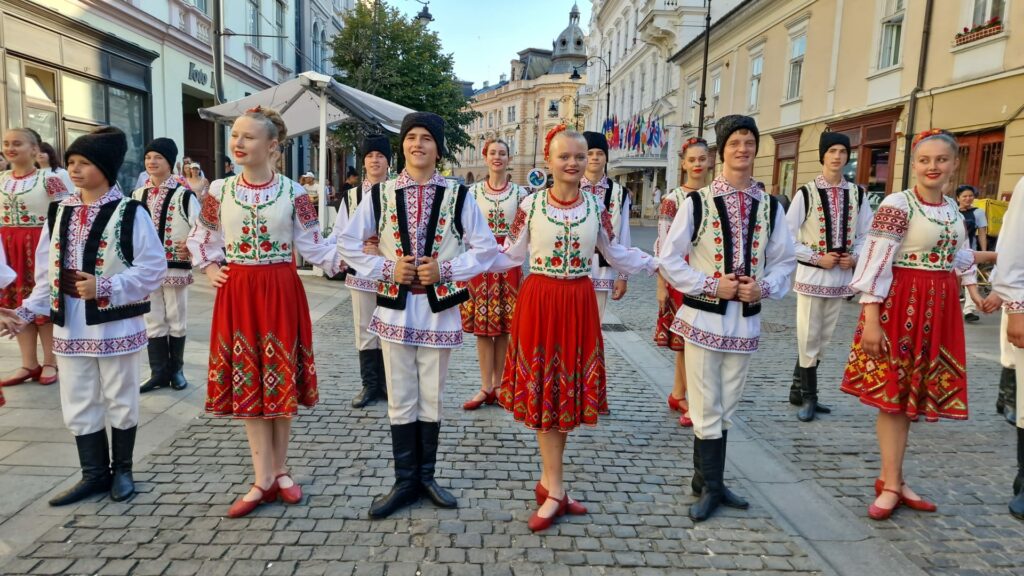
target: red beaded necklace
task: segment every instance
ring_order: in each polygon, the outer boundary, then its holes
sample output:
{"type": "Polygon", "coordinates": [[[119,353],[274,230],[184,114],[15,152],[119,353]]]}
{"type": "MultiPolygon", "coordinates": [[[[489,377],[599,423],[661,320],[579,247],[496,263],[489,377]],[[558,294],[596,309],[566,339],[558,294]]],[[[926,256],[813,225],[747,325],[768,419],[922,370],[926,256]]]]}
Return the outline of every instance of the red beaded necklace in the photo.
{"type": "Polygon", "coordinates": [[[490,185],[489,179],[485,180],[485,184],[488,190],[494,194],[498,194],[502,193],[507,190],[510,185],[510,181],[506,180],[505,185],[499,189],[496,189],[490,185]]]}
{"type": "Polygon", "coordinates": [[[549,187],[548,192],[548,196],[550,201],[557,206],[565,208],[573,206],[580,198],[579,192],[575,197],[569,201],[562,201],[557,198],[553,195],[552,191],[549,187]]]}
{"type": "Polygon", "coordinates": [[[243,173],[240,177],[243,184],[246,188],[253,189],[262,189],[267,188],[272,185],[276,177],[272,175],[271,179],[264,183],[256,184],[250,183],[245,177],[243,173]]]}
{"type": "Polygon", "coordinates": [[[944,199],[936,203],[930,202],[924,199],[919,192],[916,185],[914,188],[914,193],[920,203],[924,204],[924,205],[936,207],[945,205],[944,199]]]}
{"type": "Polygon", "coordinates": [[[12,167],[11,173],[11,177],[15,180],[23,180],[28,178],[36,174],[37,170],[34,166],[32,170],[23,175],[19,176],[15,174],[12,167]]]}

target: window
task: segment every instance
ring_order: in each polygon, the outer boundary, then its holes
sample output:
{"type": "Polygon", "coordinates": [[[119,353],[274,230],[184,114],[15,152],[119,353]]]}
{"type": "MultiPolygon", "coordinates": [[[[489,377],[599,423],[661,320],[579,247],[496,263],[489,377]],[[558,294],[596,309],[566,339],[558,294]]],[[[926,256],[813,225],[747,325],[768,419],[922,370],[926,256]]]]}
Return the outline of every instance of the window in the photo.
{"type": "Polygon", "coordinates": [[[556,118],[559,116],[560,108],[560,104],[558,99],[550,99],[548,107],[548,118],[556,118]]]}
{"type": "Polygon", "coordinates": [[[508,107],[507,112],[507,118],[508,122],[516,122],[516,107],[517,106],[513,105],[508,107]]]}
{"type": "Polygon", "coordinates": [[[695,127],[699,125],[698,116],[697,84],[696,80],[692,80],[687,83],[686,98],[686,102],[689,112],[689,124],[695,127]]]}
{"type": "Polygon", "coordinates": [[[721,71],[715,71],[711,79],[711,105],[708,113],[710,116],[717,117],[717,113],[720,100],[721,88],[721,71]]]}
{"type": "Polygon", "coordinates": [[[878,69],[882,70],[899,65],[901,61],[902,27],[905,9],[905,0],[885,0],[885,10],[881,24],[881,39],[879,52],[878,69]]]}
{"type": "Polygon", "coordinates": [[[972,20],[972,25],[976,26],[986,24],[990,22],[994,19],[1002,20],[1005,8],[1005,0],[974,0],[974,4],[972,20]]]}
{"type": "Polygon", "coordinates": [[[773,193],[780,193],[791,199],[796,189],[799,139],[801,134],[800,130],[773,135],[776,147],[775,164],[773,176],[773,193]]]}
{"type": "Polygon", "coordinates": [[[325,28],[321,28],[320,35],[320,53],[318,56],[318,60],[321,72],[326,72],[328,65],[328,52],[327,54],[328,46],[326,35],[325,28]]]}
{"type": "Polygon", "coordinates": [[[494,113],[489,111],[488,116],[488,128],[493,128],[494,126],[494,113]]]}
{"type": "Polygon", "coordinates": [[[1005,136],[1003,128],[998,130],[958,137],[959,149],[959,169],[955,179],[956,183],[974,185],[978,192],[977,197],[984,198],[1000,199],[1000,192],[998,188],[1000,178],[1005,136]]]}
{"type": "Polygon", "coordinates": [[[260,40],[259,35],[261,34],[260,29],[260,4],[259,0],[248,0],[247,19],[247,33],[251,36],[246,40],[255,47],[260,48],[260,40]]]}
{"type": "Polygon", "coordinates": [[[196,7],[204,13],[208,13],[208,0],[189,0],[189,3],[196,7]]]}
{"type": "Polygon", "coordinates": [[[319,23],[314,22],[312,36],[312,47],[310,56],[314,70],[318,71],[322,71],[322,62],[320,58],[321,49],[320,44],[320,36],[321,38],[319,23]]]}
{"type": "Polygon", "coordinates": [[[750,67],[750,81],[749,86],[748,111],[755,111],[758,109],[760,88],[764,57],[762,53],[751,56],[750,67]]]}
{"type": "Polygon", "coordinates": [[[641,108],[646,106],[645,92],[646,82],[646,65],[642,65],[641,68],[640,74],[639,91],[640,89],[639,105],[641,108]]]}
{"type": "Polygon", "coordinates": [[[503,123],[503,112],[502,110],[498,110],[498,124],[500,127],[503,123]]]}
{"type": "Polygon", "coordinates": [[[285,51],[285,43],[286,37],[285,24],[286,4],[279,0],[276,4],[275,21],[276,33],[279,37],[276,42],[277,46],[277,61],[283,64],[285,51]]]}
{"type": "Polygon", "coordinates": [[[806,34],[802,33],[791,38],[790,43],[790,50],[789,73],[786,95],[786,100],[793,100],[800,97],[801,93],[802,68],[806,49],[806,34]]]}

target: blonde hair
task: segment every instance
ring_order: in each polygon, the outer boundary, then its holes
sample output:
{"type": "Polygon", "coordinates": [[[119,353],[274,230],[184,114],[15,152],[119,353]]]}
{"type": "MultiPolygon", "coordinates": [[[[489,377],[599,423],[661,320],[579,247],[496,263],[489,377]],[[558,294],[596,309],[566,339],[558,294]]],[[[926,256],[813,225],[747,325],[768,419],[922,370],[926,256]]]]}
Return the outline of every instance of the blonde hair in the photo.
{"type": "Polygon", "coordinates": [[[560,124],[551,129],[545,137],[544,156],[544,160],[550,160],[550,149],[552,142],[554,142],[556,138],[563,137],[578,140],[586,144],[586,138],[580,133],[574,130],[570,129],[565,124],[560,124]]]}
{"type": "Polygon", "coordinates": [[[483,146],[482,153],[484,157],[486,157],[491,146],[494,145],[499,144],[504,146],[508,155],[511,156],[511,149],[509,145],[505,140],[498,138],[492,138],[485,141],[483,146]]]}
{"type": "Polygon", "coordinates": [[[26,127],[11,127],[13,128],[8,128],[7,132],[17,132],[22,134],[28,137],[32,144],[38,148],[42,143],[41,136],[34,130],[30,128],[26,127]]]}
{"type": "Polygon", "coordinates": [[[278,141],[280,147],[287,138],[287,128],[285,123],[279,112],[273,109],[257,106],[246,111],[242,116],[258,121],[264,124],[269,139],[278,141]]]}

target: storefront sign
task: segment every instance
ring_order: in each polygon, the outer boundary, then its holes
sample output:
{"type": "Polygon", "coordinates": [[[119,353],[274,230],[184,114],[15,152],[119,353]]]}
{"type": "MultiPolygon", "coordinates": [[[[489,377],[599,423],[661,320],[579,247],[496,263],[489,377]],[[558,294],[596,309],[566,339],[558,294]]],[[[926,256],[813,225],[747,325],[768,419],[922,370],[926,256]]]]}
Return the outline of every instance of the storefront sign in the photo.
{"type": "Polygon", "coordinates": [[[209,84],[209,73],[198,67],[193,61],[189,63],[188,79],[197,84],[205,86],[209,84]]]}

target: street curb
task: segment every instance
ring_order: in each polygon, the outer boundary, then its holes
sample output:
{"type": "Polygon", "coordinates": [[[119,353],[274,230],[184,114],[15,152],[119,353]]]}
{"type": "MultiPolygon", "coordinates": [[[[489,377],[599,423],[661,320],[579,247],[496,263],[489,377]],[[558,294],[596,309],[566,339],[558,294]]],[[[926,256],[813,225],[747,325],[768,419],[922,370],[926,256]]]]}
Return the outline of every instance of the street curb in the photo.
{"type": "MultiPolygon", "coordinates": [[[[727,460],[729,467],[743,477],[756,504],[764,506],[783,530],[797,542],[817,564],[824,567],[824,574],[842,576],[858,576],[864,574],[884,574],[894,576],[923,576],[927,575],[890,543],[872,534],[872,530],[833,497],[814,480],[798,469],[737,417],[732,432],[727,460]]],[[[660,401],[670,393],[674,376],[674,366],[664,358],[655,346],[632,330],[625,329],[620,319],[606,309],[603,321],[604,339],[651,384],[660,401]]]]}

